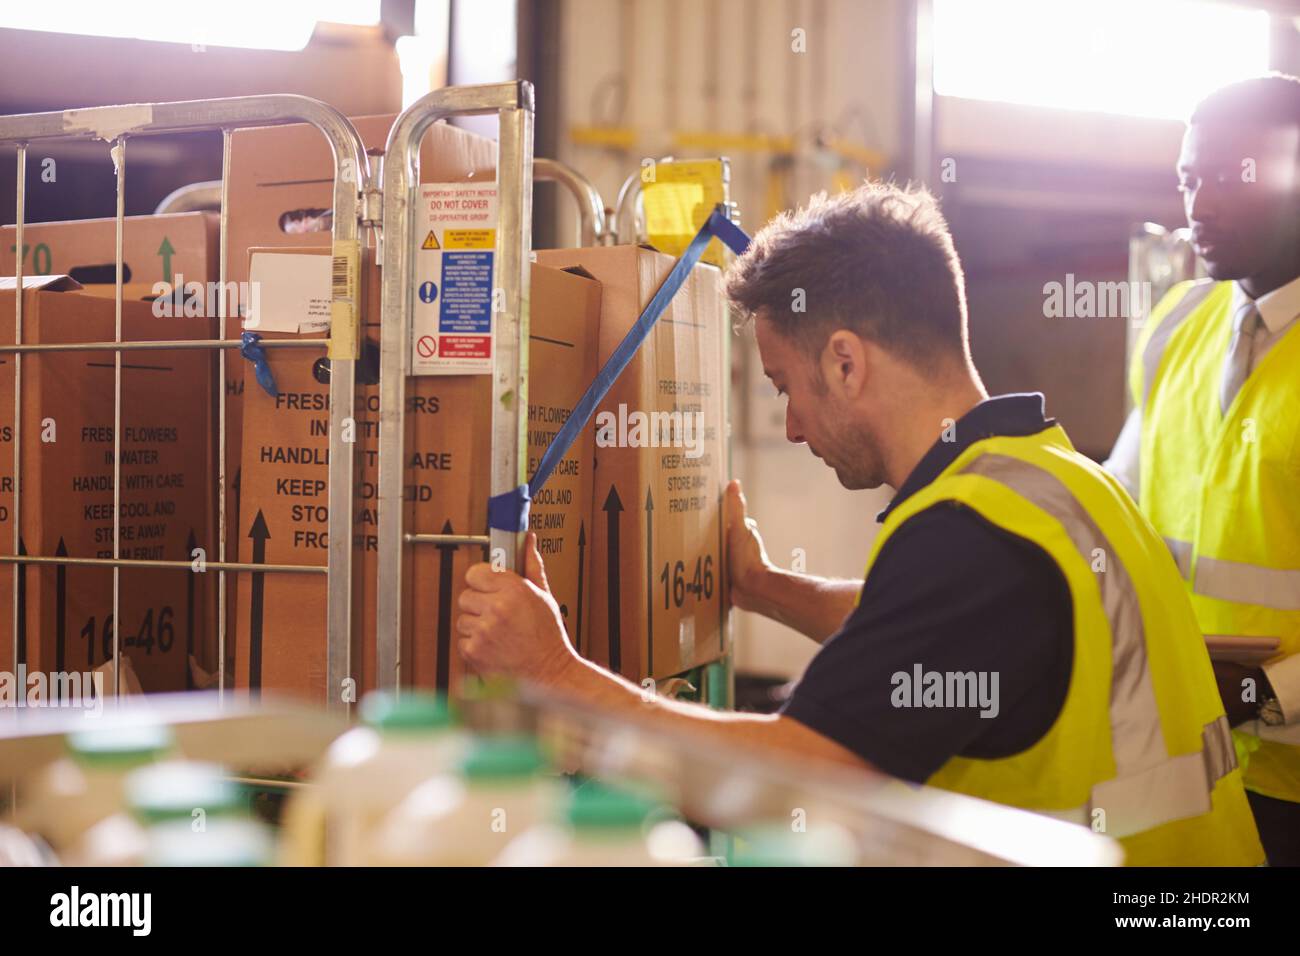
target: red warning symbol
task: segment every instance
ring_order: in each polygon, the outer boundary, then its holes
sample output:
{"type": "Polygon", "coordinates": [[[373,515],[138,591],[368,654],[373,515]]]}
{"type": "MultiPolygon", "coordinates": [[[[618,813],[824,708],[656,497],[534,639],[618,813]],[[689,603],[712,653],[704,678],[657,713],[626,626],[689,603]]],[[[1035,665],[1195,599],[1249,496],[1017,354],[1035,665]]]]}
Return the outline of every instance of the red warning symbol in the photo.
{"type": "Polygon", "coordinates": [[[429,358],[434,356],[437,351],[437,342],[435,338],[431,336],[426,335],[421,337],[417,340],[416,347],[417,353],[424,358],[429,358]]]}
{"type": "Polygon", "coordinates": [[[421,248],[425,250],[437,250],[441,248],[436,238],[434,231],[430,230],[426,238],[422,244],[421,248]]]}

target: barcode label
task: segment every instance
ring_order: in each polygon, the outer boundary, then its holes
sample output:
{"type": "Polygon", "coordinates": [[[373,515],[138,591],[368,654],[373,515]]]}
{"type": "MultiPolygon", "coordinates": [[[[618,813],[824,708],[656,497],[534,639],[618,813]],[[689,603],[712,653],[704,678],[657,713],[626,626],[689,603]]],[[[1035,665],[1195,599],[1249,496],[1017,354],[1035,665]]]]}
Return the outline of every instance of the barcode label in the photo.
{"type": "Polygon", "coordinates": [[[327,354],[330,359],[356,361],[359,349],[358,308],[358,293],[360,250],[359,242],[354,239],[334,242],[331,253],[331,296],[330,341],[327,354]]]}
{"type": "Polygon", "coordinates": [[[352,291],[351,258],[346,255],[333,255],[332,261],[331,286],[332,298],[353,299],[352,291]]]}

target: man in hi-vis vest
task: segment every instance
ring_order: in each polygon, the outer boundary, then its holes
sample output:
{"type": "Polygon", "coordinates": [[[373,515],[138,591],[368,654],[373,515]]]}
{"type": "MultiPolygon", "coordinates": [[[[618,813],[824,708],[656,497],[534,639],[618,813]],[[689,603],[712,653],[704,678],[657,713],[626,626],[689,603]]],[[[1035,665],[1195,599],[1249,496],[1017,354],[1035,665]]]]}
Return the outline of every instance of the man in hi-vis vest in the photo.
{"type": "MultiPolygon", "coordinates": [[[[772,221],[729,270],[727,291],[735,307],[752,318],[763,369],[785,401],[787,438],[806,445],[851,490],[891,485],[896,491],[871,548],[865,580],[830,580],[779,568],[769,561],[736,481],[726,489],[727,590],[734,605],[772,617],[822,645],[779,714],[728,713],[657,697],[577,655],[568,641],[533,538],[527,541],[523,577],[481,563],[468,570],[457,623],[461,653],[477,670],[524,677],[613,712],[693,736],[711,735],[720,747],[848,764],[1069,821],[1119,839],[1131,865],[1258,865],[1263,859],[1210,661],[1176,567],[1160,539],[1116,480],[1073,448],[1062,427],[1044,416],[1042,395],[988,396],[970,358],[963,273],[946,222],[928,192],[868,184],[772,221]]],[[[852,528],[859,515],[835,515],[811,493],[792,496],[786,507],[852,528]]]]}
{"type": "Polygon", "coordinates": [[[1107,466],[1123,481],[1173,553],[1215,660],[1216,675],[1244,768],[1246,786],[1265,850],[1272,865],[1300,865],[1300,321],[1300,79],[1275,74],[1230,85],[1207,97],[1192,114],[1176,169],[1196,249],[1211,278],[1177,285],[1155,308],[1138,341],[1130,371],[1134,408],[1107,466]]]}

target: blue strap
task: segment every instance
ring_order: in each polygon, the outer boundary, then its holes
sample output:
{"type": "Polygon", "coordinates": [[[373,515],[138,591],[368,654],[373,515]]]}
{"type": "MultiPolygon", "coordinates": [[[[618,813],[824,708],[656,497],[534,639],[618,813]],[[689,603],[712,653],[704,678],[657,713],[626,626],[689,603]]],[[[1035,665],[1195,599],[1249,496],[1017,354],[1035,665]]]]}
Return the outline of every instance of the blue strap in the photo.
{"type": "Polygon", "coordinates": [[[748,235],[728,218],[722,206],[716,206],[631,328],[603,366],[576,405],[572,413],[545,450],[530,483],[489,499],[489,528],[514,532],[527,530],[529,501],[547,481],[556,466],[567,452],[600,403],[646,339],[655,324],[684,284],[713,238],[719,239],[738,255],[745,253],[750,241],[748,235]]]}
{"type": "Polygon", "coordinates": [[[278,397],[278,390],[269,363],[265,348],[258,344],[261,338],[258,333],[245,331],[241,335],[240,354],[247,360],[253,363],[257,381],[268,394],[273,397],[278,397]]]}
{"type": "Polygon", "coordinates": [[[529,485],[524,484],[503,494],[488,498],[488,528],[522,533],[527,530],[531,496],[529,485]]]}

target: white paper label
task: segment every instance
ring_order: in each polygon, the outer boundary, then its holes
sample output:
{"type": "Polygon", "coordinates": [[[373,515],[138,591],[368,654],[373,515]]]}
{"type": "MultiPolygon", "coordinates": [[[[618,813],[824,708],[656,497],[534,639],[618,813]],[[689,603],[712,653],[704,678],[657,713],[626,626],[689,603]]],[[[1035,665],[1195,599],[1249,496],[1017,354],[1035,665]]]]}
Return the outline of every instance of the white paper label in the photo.
{"type": "Polygon", "coordinates": [[[267,253],[253,255],[250,267],[250,289],[248,313],[242,326],[249,330],[300,333],[324,332],[330,327],[331,304],[332,258],[327,255],[267,253]]]}

